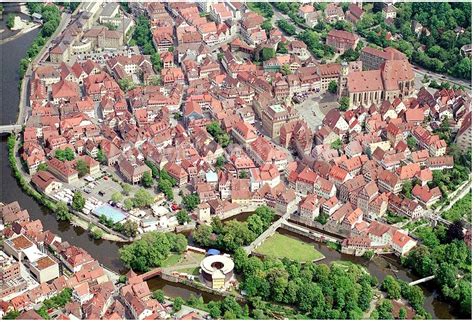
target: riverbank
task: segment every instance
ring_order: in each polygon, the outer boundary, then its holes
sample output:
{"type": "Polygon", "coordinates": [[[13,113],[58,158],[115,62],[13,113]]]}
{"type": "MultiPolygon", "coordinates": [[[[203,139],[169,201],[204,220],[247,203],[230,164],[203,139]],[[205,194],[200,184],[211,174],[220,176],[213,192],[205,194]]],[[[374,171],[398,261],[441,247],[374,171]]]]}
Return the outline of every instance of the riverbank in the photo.
{"type": "MultiPolygon", "coordinates": [[[[80,227],[85,230],[89,230],[89,225],[91,224],[82,219],[76,216],[72,216],[71,223],[80,227]]],[[[127,242],[118,236],[111,234],[108,233],[102,230],[103,232],[101,239],[106,240],[118,242],[127,242]]],[[[101,229],[100,226],[99,229],[101,229]]]]}
{"type": "Polygon", "coordinates": [[[0,41],[0,45],[7,43],[16,39],[24,35],[25,34],[30,32],[36,29],[41,27],[41,25],[35,24],[33,25],[22,29],[18,32],[13,35],[6,38],[1,38],[0,41]]]}
{"type": "MultiPolygon", "coordinates": [[[[19,159],[19,151],[18,143],[19,139],[16,139],[14,135],[11,135],[8,139],[8,158],[13,175],[24,192],[31,196],[39,203],[47,208],[55,214],[57,210],[56,208],[57,204],[56,201],[42,193],[37,191],[31,184],[31,180],[28,174],[21,171],[22,165],[19,159]]],[[[89,230],[90,225],[98,226],[103,232],[101,239],[120,242],[128,242],[129,240],[115,233],[116,234],[110,232],[111,230],[105,227],[96,221],[92,222],[92,218],[88,223],[85,219],[79,217],[79,214],[70,207],[71,217],[71,221],[85,230],[89,230]]]]}

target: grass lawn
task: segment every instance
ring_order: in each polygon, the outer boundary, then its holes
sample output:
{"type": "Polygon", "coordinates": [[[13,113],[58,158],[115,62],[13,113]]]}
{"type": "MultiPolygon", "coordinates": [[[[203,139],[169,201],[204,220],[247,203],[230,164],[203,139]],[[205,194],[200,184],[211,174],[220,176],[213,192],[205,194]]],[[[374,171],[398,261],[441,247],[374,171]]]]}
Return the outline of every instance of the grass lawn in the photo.
{"type": "Polygon", "coordinates": [[[264,243],[258,247],[255,251],[266,256],[281,258],[285,257],[298,262],[308,262],[323,259],[324,255],[317,251],[312,245],[291,237],[279,233],[275,233],[264,241],[264,243]]]}
{"type": "Polygon", "coordinates": [[[199,267],[195,267],[193,268],[187,268],[178,270],[178,272],[184,273],[197,276],[198,274],[199,276],[199,272],[200,268],[199,267]]]}
{"type": "Polygon", "coordinates": [[[182,255],[174,253],[171,253],[166,260],[164,260],[161,267],[168,267],[176,265],[181,259],[182,257],[182,255]]]}

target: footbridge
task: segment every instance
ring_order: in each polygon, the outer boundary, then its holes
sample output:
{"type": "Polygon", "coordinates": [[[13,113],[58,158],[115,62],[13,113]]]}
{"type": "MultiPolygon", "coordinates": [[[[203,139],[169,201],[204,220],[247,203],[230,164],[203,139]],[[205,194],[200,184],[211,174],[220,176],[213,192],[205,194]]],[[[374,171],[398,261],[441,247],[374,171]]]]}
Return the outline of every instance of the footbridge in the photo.
{"type": "Polygon", "coordinates": [[[434,279],[435,277],[435,275],[433,275],[423,278],[420,279],[415,281],[410,282],[409,285],[411,286],[423,283],[434,279]]]}

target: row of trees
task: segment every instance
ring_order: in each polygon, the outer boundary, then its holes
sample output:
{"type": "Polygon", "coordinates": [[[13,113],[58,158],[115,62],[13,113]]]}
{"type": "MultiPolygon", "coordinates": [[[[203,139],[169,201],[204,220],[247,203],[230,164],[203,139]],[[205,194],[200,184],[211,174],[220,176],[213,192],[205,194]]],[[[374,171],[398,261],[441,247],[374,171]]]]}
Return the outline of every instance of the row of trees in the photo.
{"type": "Polygon", "coordinates": [[[37,36],[27,51],[26,57],[20,60],[20,70],[19,68],[20,79],[22,79],[31,61],[37,56],[41,49],[45,44],[47,39],[52,36],[55,31],[59,25],[61,18],[61,13],[56,5],[47,5],[40,2],[27,2],[27,7],[30,13],[38,13],[42,15],[43,23],[41,31],[37,36]]]}
{"type": "Polygon", "coordinates": [[[162,64],[161,59],[159,53],[155,49],[153,43],[153,39],[150,27],[149,19],[142,15],[137,18],[136,22],[136,26],[134,32],[132,36],[131,45],[135,44],[141,47],[143,54],[151,56],[151,61],[155,71],[159,72],[162,68],[162,64]]]}
{"type": "Polygon", "coordinates": [[[246,222],[241,222],[234,220],[224,223],[216,217],[213,220],[211,226],[205,225],[199,226],[193,233],[193,238],[196,243],[204,247],[216,247],[231,252],[242,246],[248,245],[253,241],[264,231],[270,226],[275,215],[273,210],[265,206],[258,207],[254,214],[249,217],[246,222]]]}
{"type": "Polygon", "coordinates": [[[296,29],[294,25],[285,20],[278,20],[277,22],[277,26],[284,31],[287,35],[292,36],[296,35],[296,29]]]}
{"type": "Polygon", "coordinates": [[[126,236],[128,237],[132,237],[133,238],[137,236],[138,232],[138,223],[134,221],[128,219],[123,223],[114,223],[114,221],[110,218],[109,218],[102,214],[102,215],[99,216],[99,223],[100,223],[109,228],[121,233],[126,236]]]}
{"type": "Polygon", "coordinates": [[[181,254],[186,250],[187,244],[186,238],[180,234],[155,232],[144,233],[141,239],[123,247],[119,250],[120,258],[123,263],[127,267],[140,272],[145,272],[153,268],[161,266],[163,262],[172,252],[181,254]]]}

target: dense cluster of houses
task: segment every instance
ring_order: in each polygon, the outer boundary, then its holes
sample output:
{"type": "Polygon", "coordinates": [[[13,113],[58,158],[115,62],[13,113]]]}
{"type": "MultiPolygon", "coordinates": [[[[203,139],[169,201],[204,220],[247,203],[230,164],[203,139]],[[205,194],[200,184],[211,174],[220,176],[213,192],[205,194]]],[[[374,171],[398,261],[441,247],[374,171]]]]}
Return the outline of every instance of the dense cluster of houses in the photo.
{"type": "Polygon", "coordinates": [[[360,253],[369,249],[383,251],[390,249],[401,256],[405,254],[417,244],[405,233],[383,223],[387,212],[412,219],[417,219],[423,216],[424,212],[443,197],[439,188],[427,185],[433,181],[433,171],[453,168],[454,164],[453,156],[447,154],[447,143],[432,131],[439,126],[441,121],[447,119],[452,129],[459,129],[455,140],[465,152],[470,148],[462,144],[469,132],[466,125],[471,123],[470,105],[463,92],[451,90],[439,90],[432,94],[422,87],[415,96],[402,100],[384,101],[379,105],[373,104],[369,107],[360,107],[344,112],[333,109],[326,114],[321,127],[315,134],[316,144],[309,155],[301,161],[288,164],[289,174],[287,178],[290,186],[299,194],[305,196],[298,205],[300,221],[312,222],[320,216],[327,216],[327,222],[323,227],[327,230],[347,237],[343,244],[343,251],[360,253]],[[407,182],[414,183],[409,198],[402,194],[402,186],[407,182]],[[416,142],[415,146],[409,147],[406,140],[410,137],[416,142]],[[342,140],[340,147],[334,145],[338,140],[342,140]],[[432,121],[429,124],[423,120],[428,117],[432,121]],[[360,125],[365,124],[365,131],[360,125]],[[441,117],[439,111],[443,111],[441,117]]]}
{"type": "MultiPolygon", "coordinates": [[[[29,100],[32,111],[25,125],[21,155],[36,188],[49,195],[78,180],[81,164],[87,165],[87,176],[96,177],[101,172],[99,160],[107,167],[114,167],[124,181],[134,185],[140,184],[144,175],[152,172],[150,165],[167,172],[180,187],[197,194],[201,200],[193,216],[201,223],[210,222],[213,216],[226,218],[267,204],[281,214],[290,213],[293,220],[343,236],[342,252],[359,255],[369,250],[404,255],[417,244],[406,232],[386,223],[387,213],[417,219],[442,197],[440,189],[431,185],[434,171],[454,168],[454,159],[448,152],[448,143],[435,132],[446,119],[461,150],[466,152],[471,146],[471,99],[464,91],[443,89],[436,92],[415,88],[415,74],[405,55],[394,48],[377,49],[368,47],[362,49],[359,62],[323,64],[312,56],[304,41],[287,39],[277,27],[267,32],[260,27],[265,18],[236,2],[203,1],[198,3],[178,2],[129,3],[133,15],[144,15],[149,19],[153,44],[161,59],[162,70],[155,70],[150,56],[131,51],[76,60],[76,56],[95,48],[120,49],[133,20],[121,11],[119,4],[95,2],[85,5],[56,40],[47,61],[34,67],[29,100]],[[331,81],[338,84],[338,95],[350,98],[348,111],[330,110],[317,128],[311,128],[294,107],[292,99],[296,94],[328,91],[331,81]],[[280,42],[286,43],[287,51],[257,65],[250,60],[261,55],[265,48],[277,49],[280,42]],[[73,152],[73,160],[58,159],[57,150],[73,152]],[[406,182],[414,183],[409,198],[401,192],[406,182]],[[213,135],[207,128],[216,124],[224,134],[213,135]],[[97,26],[97,22],[119,26],[117,30],[97,26]],[[231,138],[231,144],[220,139],[224,135],[231,138]],[[135,86],[123,88],[127,82],[135,86]],[[408,139],[416,143],[409,146],[408,139]]],[[[33,307],[67,288],[72,289],[73,301],[62,310],[59,317],[66,319],[165,319],[170,317],[170,309],[152,298],[147,283],[132,271],[127,274],[127,283],[119,289],[104,268],[84,250],[43,229],[40,220],[30,221],[28,212],[15,203],[0,206],[4,246],[0,256],[2,281],[0,315],[12,310],[25,312],[24,318],[34,317],[33,307]],[[25,279],[24,270],[37,282],[25,279]]],[[[351,4],[345,14],[339,4],[328,3],[324,10],[316,11],[313,5],[302,4],[297,14],[309,24],[322,18],[330,24],[344,19],[355,24],[365,13],[359,4],[351,4]]],[[[339,53],[356,48],[360,38],[347,31],[331,30],[325,43],[339,53]]],[[[396,15],[395,6],[383,7],[383,14],[388,24],[396,15]]]]}
{"type": "MultiPolygon", "coordinates": [[[[77,160],[84,160],[91,175],[101,170],[96,159],[100,150],[106,165],[116,167],[125,182],[139,184],[144,174],[152,172],[145,162],[167,171],[180,187],[189,186],[191,191],[198,194],[202,203],[196,212],[197,220],[208,221],[212,215],[226,216],[267,203],[282,214],[311,206],[313,211],[301,211],[308,219],[315,220],[320,210],[330,217],[328,227],[339,227],[350,213],[350,230],[359,229],[358,234],[368,229],[370,222],[382,219],[387,211],[414,218],[422,216],[422,210],[434,204],[441,196],[440,189],[427,186],[432,179],[432,171],[453,168],[453,158],[447,154],[447,143],[433,132],[443,119],[448,119],[452,128],[458,131],[456,142],[465,150],[470,144],[470,98],[462,91],[440,90],[433,94],[424,88],[415,91],[413,70],[404,54],[392,48],[380,50],[369,47],[363,48],[359,62],[322,64],[312,57],[304,42],[288,39],[275,26],[268,34],[260,27],[263,17],[246,9],[245,5],[230,2],[178,3],[133,3],[130,10],[149,17],[154,45],[162,60],[159,86],[153,82],[157,75],[148,55],[129,54],[106,57],[101,62],[91,59],[69,63],[64,59],[57,62],[51,54],[51,62],[35,67],[30,97],[32,111],[25,128],[22,156],[37,187],[42,191],[58,189],[62,183],[73,183],[78,177],[77,160]],[[326,92],[332,80],[338,84],[339,95],[350,97],[349,111],[329,110],[319,128],[312,129],[294,108],[291,98],[297,93],[326,92]],[[258,66],[251,61],[249,55],[260,55],[264,48],[276,48],[279,42],[287,42],[288,54],[280,54],[258,66]],[[235,143],[224,147],[206,129],[214,121],[235,143]],[[412,200],[400,195],[403,183],[415,180],[412,200]],[[61,161],[55,157],[57,149],[74,151],[74,161],[61,161]],[[119,85],[126,78],[137,85],[126,92],[119,85]],[[409,136],[415,139],[417,147],[414,151],[405,143],[409,136]],[[47,163],[47,171],[36,172],[41,163],[47,163]],[[225,164],[215,165],[219,158],[224,158],[225,164]],[[257,129],[257,122],[261,122],[263,135],[257,129]],[[282,73],[283,66],[289,67],[289,73],[282,73]],[[299,196],[307,198],[298,205],[299,196]],[[333,147],[340,139],[341,147],[333,147]],[[293,161],[292,153],[301,161],[293,161]],[[174,121],[178,114],[181,122],[174,121]]],[[[327,43],[341,53],[357,45],[358,37],[346,31],[334,30],[328,34],[327,43]]],[[[323,17],[330,20],[358,20],[364,13],[358,5],[352,4],[345,18],[337,4],[328,4],[323,17]]],[[[314,14],[313,6],[301,5],[300,15],[305,18],[314,14]]]]}
{"type": "MultiPolygon", "coordinates": [[[[44,231],[40,220],[30,221],[28,210],[21,210],[17,201],[7,204],[0,204],[0,225],[2,229],[3,249],[0,253],[0,318],[12,311],[21,312],[19,319],[45,319],[35,312],[44,301],[61,295],[67,289],[72,292],[71,300],[64,306],[48,312],[57,319],[66,320],[90,319],[94,320],[155,319],[169,319],[172,312],[171,304],[161,304],[156,300],[151,298],[151,292],[142,277],[131,271],[127,274],[125,284],[118,282],[114,274],[105,270],[92,256],[83,249],[63,240],[50,231],[44,231]]],[[[203,318],[199,312],[191,310],[178,319],[203,318]]]]}

